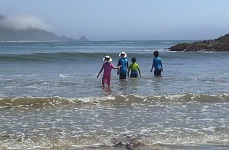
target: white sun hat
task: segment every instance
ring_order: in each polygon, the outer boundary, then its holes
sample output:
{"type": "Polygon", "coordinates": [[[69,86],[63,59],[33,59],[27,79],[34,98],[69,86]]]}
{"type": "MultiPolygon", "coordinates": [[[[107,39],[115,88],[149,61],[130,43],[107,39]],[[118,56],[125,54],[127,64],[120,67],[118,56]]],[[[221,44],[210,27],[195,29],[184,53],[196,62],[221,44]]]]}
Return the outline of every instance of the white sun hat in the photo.
{"type": "Polygon", "coordinates": [[[103,59],[103,61],[107,62],[111,62],[112,60],[112,58],[111,57],[107,55],[107,57],[106,55],[103,59]]]}
{"type": "Polygon", "coordinates": [[[124,54],[124,59],[125,57],[126,59],[127,55],[125,52],[121,52],[119,55],[120,58],[122,54],[123,56],[124,54]]]}

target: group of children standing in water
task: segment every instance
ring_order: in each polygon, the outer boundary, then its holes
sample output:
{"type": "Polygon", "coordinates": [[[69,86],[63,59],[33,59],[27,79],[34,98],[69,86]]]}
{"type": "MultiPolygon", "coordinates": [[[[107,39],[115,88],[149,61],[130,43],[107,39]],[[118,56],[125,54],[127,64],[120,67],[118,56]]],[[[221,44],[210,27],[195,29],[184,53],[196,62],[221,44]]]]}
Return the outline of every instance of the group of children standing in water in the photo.
{"type": "MultiPolygon", "coordinates": [[[[97,78],[98,78],[101,72],[104,71],[102,79],[102,86],[104,87],[106,83],[108,87],[110,87],[111,75],[112,68],[113,69],[118,69],[117,72],[118,76],[119,74],[119,79],[126,79],[126,75],[127,76],[131,78],[136,78],[138,77],[138,73],[141,77],[141,73],[139,65],[136,62],[136,58],[134,57],[133,56],[131,60],[132,62],[129,66],[128,62],[127,55],[125,52],[121,52],[119,55],[120,58],[117,66],[115,66],[110,62],[112,62],[112,58],[109,56],[105,56],[103,59],[104,63],[97,76],[97,78]]],[[[152,65],[151,72],[153,71],[153,67],[154,69],[154,75],[157,76],[161,76],[161,72],[163,71],[163,68],[161,60],[159,56],[159,52],[158,51],[154,51],[154,57],[152,65]]]]}

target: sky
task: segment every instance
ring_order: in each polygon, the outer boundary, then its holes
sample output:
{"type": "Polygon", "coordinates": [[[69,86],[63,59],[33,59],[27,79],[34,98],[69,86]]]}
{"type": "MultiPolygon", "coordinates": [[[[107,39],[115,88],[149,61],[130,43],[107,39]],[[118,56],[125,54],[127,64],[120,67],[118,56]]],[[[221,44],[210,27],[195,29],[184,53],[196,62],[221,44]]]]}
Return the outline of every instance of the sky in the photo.
{"type": "Polygon", "coordinates": [[[79,39],[82,35],[86,36],[89,40],[99,41],[110,40],[203,40],[214,39],[226,34],[229,33],[229,0],[0,0],[0,15],[6,16],[8,18],[4,22],[0,22],[0,24],[8,27],[21,29],[29,27],[41,28],[54,33],[60,36],[64,36],[79,39]]]}

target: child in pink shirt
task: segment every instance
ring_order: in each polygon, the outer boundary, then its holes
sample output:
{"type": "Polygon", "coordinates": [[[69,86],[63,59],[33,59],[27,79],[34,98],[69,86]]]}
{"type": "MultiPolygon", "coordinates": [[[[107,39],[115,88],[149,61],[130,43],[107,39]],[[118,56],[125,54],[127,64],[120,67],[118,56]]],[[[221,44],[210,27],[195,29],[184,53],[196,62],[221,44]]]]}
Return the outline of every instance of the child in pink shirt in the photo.
{"type": "Polygon", "coordinates": [[[100,74],[104,69],[104,71],[102,79],[102,86],[104,87],[106,83],[108,87],[110,87],[111,75],[112,68],[113,69],[119,69],[120,67],[121,66],[115,67],[111,62],[112,60],[110,56],[105,56],[103,59],[103,60],[105,63],[103,64],[101,69],[97,76],[97,78],[98,78],[100,74]]]}

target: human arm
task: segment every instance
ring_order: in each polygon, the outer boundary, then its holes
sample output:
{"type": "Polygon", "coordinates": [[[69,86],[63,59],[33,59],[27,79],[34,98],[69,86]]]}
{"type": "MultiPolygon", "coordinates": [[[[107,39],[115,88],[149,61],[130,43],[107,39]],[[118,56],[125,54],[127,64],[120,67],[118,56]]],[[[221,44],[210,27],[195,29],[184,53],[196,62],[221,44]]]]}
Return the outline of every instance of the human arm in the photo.
{"type": "Polygon", "coordinates": [[[137,69],[138,70],[140,77],[141,75],[141,73],[139,65],[138,64],[137,69]]]}
{"type": "Polygon", "coordinates": [[[103,71],[103,67],[102,67],[97,76],[97,79],[102,71],[103,71]]]}
{"type": "Polygon", "coordinates": [[[153,67],[155,67],[155,59],[154,57],[151,69],[151,73],[153,71],[153,67]]]}
{"type": "Polygon", "coordinates": [[[161,64],[161,71],[163,71],[162,61],[161,64]]]}
{"type": "Polygon", "coordinates": [[[129,78],[129,73],[131,69],[130,70],[130,65],[128,68],[128,71],[127,74],[129,78]]]}
{"type": "Polygon", "coordinates": [[[152,72],[153,70],[153,63],[150,71],[152,72]]]}
{"type": "Polygon", "coordinates": [[[120,69],[121,65],[119,62],[117,67],[112,64],[111,65],[113,69],[120,69]]]}
{"type": "Polygon", "coordinates": [[[139,67],[138,68],[139,74],[141,77],[141,72],[139,67]]]}
{"type": "Polygon", "coordinates": [[[121,64],[120,60],[119,58],[117,66],[120,66],[121,64]]]}
{"type": "Polygon", "coordinates": [[[120,65],[116,67],[114,65],[114,69],[120,69],[121,65],[120,65]]]}

